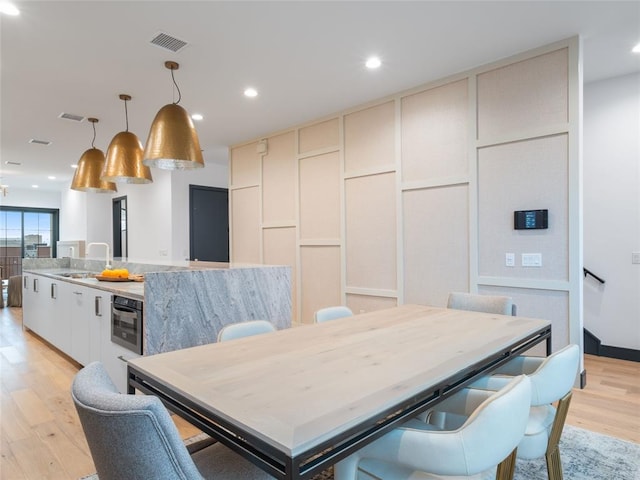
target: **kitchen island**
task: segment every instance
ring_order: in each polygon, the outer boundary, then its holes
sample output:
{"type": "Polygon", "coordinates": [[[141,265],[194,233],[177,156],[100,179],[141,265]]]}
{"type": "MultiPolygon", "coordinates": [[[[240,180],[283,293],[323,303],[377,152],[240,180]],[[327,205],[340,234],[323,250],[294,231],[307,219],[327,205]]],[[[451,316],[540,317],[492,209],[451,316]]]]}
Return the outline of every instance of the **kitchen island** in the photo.
{"type": "MultiPolygon", "coordinates": [[[[269,320],[279,329],[291,327],[292,313],[291,286],[291,269],[287,266],[252,265],[199,262],[178,262],[171,264],[152,264],[124,261],[114,261],[114,268],[128,268],[131,273],[143,273],[145,282],[112,282],[100,281],[90,275],[85,277],[64,276],[76,272],[100,272],[102,263],[93,260],[65,259],[25,259],[23,267],[24,273],[44,276],[144,301],[144,329],[143,354],[153,354],[215,342],[220,329],[228,324],[257,319],[269,320]]],[[[22,287],[28,289],[28,282],[22,287]]]]}

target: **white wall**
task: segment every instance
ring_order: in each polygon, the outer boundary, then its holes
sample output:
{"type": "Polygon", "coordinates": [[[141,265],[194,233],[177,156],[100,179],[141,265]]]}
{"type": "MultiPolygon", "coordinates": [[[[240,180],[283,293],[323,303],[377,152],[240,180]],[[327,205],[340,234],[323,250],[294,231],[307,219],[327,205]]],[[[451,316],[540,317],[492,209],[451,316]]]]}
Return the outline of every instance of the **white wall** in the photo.
{"type": "Polygon", "coordinates": [[[606,345],[640,350],[640,265],[631,263],[632,252],[640,252],[640,73],[586,84],[584,93],[584,266],[606,280],[606,285],[601,285],[589,277],[584,280],[584,325],[606,345]]]}
{"type": "Polygon", "coordinates": [[[61,193],[60,220],[60,240],[86,240],[87,236],[87,203],[84,199],[85,193],[67,189],[61,193]]]}
{"type": "MultiPolygon", "coordinates": [[[[204,170],[197,170],[177,172],[171,176],[171,215],[172,219],[171,230],[171,247],[169,253],[173,260],[183,260],[189,258],[189,185],[196,185],[223,188],[227,188],[229,175],[227,163],[223,164],[210,162],[206,164],[204,170]]],[[[226,159],[227,154],[225,149],[224,154],[226,159]]]]}
{"type": "Polygon", "coordinates": [[[57,209],[61,208],[61,196],[59,192],[52,192],[27,189],[16,189],[9,187],[7,196],[0,196],[0,205],[5,206],[36,208],[44,208],[57,209]]]}
{"type": "MultiPolygon", "coordinates": [[[[184,260],[189,254],[189,184],[226,188],[228,183],[228,166],[206,161],[204,169],[175,171],[152,169],[153,183],[145,185],[119,184],[117,193],[112,195],[98,194],[82,194],[76,201],[86,204],[86,238],[88,242],[106,242],[112,245],[112,198],[127,196],[129,239],[129,258],[136,260],[184,260]]],[[[62,215],[69,222],[68,216],[75,214],[83,208],[77,205],[67,205],[62,215]]],[[[226,161],[226,153],[223,159],[216,158],[217,162],[226,161]]]]}

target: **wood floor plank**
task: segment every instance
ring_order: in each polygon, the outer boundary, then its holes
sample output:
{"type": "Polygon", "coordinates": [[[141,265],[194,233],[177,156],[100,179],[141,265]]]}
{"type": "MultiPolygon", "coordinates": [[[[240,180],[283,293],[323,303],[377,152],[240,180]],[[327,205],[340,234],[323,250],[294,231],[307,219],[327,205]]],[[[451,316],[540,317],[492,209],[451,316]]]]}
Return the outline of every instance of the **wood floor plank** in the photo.
{"type": "Polygon", "coordinates": [[[16,390],[10,394],[16,405],[29,425],[32,426],[54,420],[53,416],[46,406],[42,399],[31,389],[16,390]]]}
{"type": "Polygon", "coordinates": [[[26,478],[25,474],[22,470],[11,450],[6,436],[3,433],[0,437],[0,477],[4,480],[25,480],[26,478]]]}
{"type": "Polygon", "coordinates": [[[40,440],[55,457],[65,473],[65,478],[78,479],[95,472],[95,470],[92,459],[88,451],[80,448],[64,433],[57,421],[39,424],[35,429],[40,440]]]}

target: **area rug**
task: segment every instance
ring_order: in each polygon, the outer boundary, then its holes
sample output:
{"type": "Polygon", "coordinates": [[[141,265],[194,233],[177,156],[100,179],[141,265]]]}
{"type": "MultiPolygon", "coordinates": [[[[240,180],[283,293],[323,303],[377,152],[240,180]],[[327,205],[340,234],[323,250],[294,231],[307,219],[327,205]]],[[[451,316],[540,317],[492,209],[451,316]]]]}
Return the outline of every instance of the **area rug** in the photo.
{"type": "MultiPolygon", "coordinates": [[[[560,446],[564,480],[640,480],[640,444],[630,442],[578,428],[566,425],[562,434],[560,446]]],[[[518,460],[514,480],[547,480],[546,464],[543,458],[531,461],[518,460]]],[[[315,476],[312,480],[333,480],[332,468],[315,476]]],[[[199,435],[185,441],[186,445],[203,438],[199,435]]],[[[80,480],[98,480],[98,476],[94,474],[80,480]]]]}

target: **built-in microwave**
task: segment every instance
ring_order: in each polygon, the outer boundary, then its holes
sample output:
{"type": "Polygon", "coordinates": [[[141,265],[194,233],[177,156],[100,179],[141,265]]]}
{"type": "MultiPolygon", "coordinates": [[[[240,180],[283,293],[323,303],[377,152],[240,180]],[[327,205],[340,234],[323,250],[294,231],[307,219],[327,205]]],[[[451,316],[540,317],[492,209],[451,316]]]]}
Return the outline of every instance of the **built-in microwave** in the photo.
{"type": "Polygon", "coordinates": [[[140,355],[143,353],[143,346],[142,342],[143,334],[143,301],[132,299],[125,297],[114,295],[112,296],[111,321],[111,341],[120,345],[140,355]]]}

